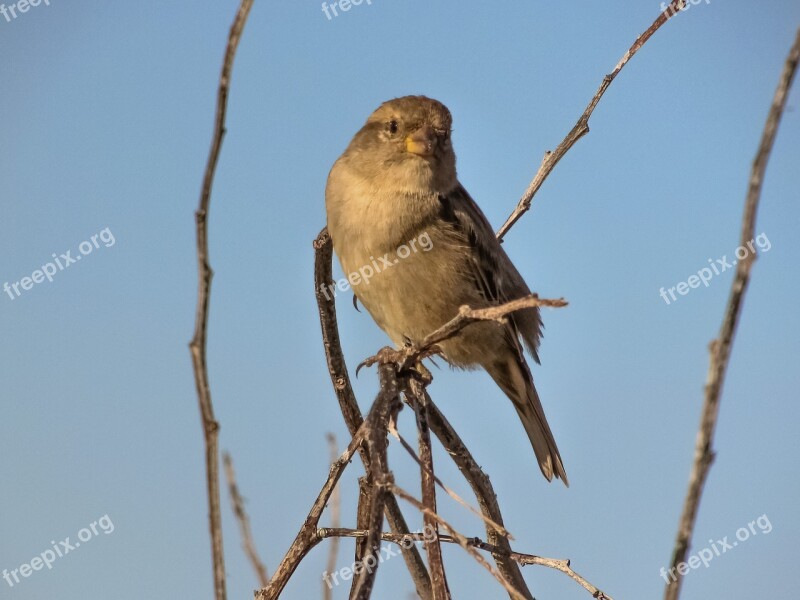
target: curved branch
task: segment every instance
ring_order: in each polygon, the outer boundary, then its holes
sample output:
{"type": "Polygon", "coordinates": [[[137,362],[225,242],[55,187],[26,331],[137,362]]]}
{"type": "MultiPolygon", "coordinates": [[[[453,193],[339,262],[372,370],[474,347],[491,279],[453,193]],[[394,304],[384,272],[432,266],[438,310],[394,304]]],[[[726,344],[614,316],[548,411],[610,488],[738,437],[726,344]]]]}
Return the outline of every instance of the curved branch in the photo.
{"type": "MultiPolygon", "coordinates": [[[[754,253],[748,253],[747,257],[738,262],[723,320],[718,337],[710,343],[710,361],[705,390],[705,397],[687,494],[680,520],[671,562],[671,573],[675,573],[679,564],[684,562],[691,541],[703,488],[714,457],[712,446],[717,420],[722,389],[732,348],[735,333],[749,281],[751,268],[756,257],[754,253]]],[[[757,153],[753,162],[746,199],[741,232],[741,245],[745,245],[754,238],[756,215],[766,168],[789,91],[800,60],[800,28],[785,63],[772,103],[757,153]]],[[[668,600],[678,600],[683,577],[678,572],[666,586],[664,598],[668,600]]]]}
{"type": "MultiPolygon", "coordinates": [[[[332,243],[326,227],[321,230],[313,244],[315,251],[315,291],[318,307],[324,348],[329,372],[338,401],[350,435],[354,436],[363,421],[360,410],[351,386],[338,332],[335,301],[325,293],[332,279],[332,243]]],[[[432,600],[431,584],[427,569],[417,548],[413,547],[409,549],[402,548],[403,556],[413,580],[418,594],[424,600],[432,600]]],[[[392,530],[396,533],[408,533],[409,529],[395,497],[388,495],[385,504],[386,516],[392,530]]],[[[370,471],[370,458],[368,448],[361,446],[360,455],[366,471],[370,471]]]]}

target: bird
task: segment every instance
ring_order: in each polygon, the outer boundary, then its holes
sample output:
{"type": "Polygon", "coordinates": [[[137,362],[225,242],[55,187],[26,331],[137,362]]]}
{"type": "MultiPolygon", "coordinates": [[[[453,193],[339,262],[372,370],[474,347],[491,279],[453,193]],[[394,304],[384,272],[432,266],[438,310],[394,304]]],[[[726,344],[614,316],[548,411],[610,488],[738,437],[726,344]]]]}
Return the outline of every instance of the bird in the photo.
{"type": "MultiPolygon", "coordinates": [[[[445,104],[418,94],[385,101],[372,113],[331,168],[325,190],[327,225],[334,249],[357,299],[398,348],[418,342],[453,318],[464,304],[474,309],[495,306],[532,293],[496,237],[487,218],[456,177],[456,158],[452,143],[452,116],[445,104]]],[[[542,325],[538,307],[516,311],[502,322],[484,321],[469,324],[456,336],[439,344],[440,356],[454,369],[484,369],[513,403],[532,446],[542,474],[549,482],[555,477],[569,485],[563,461],[550,428],[523,351],[523,344],[537,364],[542,325]]]]}

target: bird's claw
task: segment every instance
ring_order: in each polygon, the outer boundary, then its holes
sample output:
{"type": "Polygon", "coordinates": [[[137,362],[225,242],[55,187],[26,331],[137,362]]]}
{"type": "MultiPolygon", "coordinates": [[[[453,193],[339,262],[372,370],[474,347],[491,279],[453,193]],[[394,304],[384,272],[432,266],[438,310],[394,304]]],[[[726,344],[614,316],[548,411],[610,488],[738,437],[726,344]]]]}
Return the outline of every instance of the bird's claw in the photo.
{"type": "Polygon", "coordinates": [[[401,365],[406,356],[404,350],[398,350],[388,347],[383,347],[376,355],[369,357],[359,364],[356,369],[356,378],[360,370],[364,367],[369,367],[378,364],[386,364],[395,363],[401,365]]]}
{"type": "Polygon", "coordinates": [[[376,355],[369,357],[359,364],[356,369],[356,377],[363,367],[368,367],[378,364],[396,364],[398,372],[412,371],[410,372],[426,385],[432,381],[432,375],[428,369],[422,364],[422,361],[435,355],[441,353],[441,349],[435,345],[420,353],[416,353],[414,346],[408,346],[398,350],[393,348],[387,347],[382,348],[376,355]]]}
{"type": "Polygon", "coordinates": [[[431,372],[420,361],[415,364],[411,369],[412,376],[418,379],[423,385],[427,387],[433,380],[431,372]]]}

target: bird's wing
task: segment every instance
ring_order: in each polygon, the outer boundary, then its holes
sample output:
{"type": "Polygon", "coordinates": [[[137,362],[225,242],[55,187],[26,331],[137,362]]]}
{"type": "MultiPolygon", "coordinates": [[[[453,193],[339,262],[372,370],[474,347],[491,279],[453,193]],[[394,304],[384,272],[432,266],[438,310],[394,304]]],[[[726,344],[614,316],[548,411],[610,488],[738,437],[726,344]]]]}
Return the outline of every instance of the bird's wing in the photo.
{"type": "MultiPolygon", "coordinates": [[[[529,288],[496,238],[488,220],[478,206],[460,184],[449,195],[440,197],[442,218],[450,222],[470,250],[470,265],[476,286],[488,303],[499,304],[531,294],[529,288]]],[[[516,312],[510,319],[514,334],[520,335],[535,361],[539,363],[538,349],[542,326],[538,308],[531,308],[516,312]]]]}

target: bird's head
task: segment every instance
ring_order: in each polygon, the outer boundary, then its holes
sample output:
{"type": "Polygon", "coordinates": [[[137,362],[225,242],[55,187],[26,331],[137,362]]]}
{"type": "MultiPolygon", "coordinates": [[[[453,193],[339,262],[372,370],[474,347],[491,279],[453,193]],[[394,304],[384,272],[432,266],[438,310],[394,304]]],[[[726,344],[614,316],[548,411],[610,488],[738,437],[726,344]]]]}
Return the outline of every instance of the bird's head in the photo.
{"type": "Polygon", "coordinates": [[[360,131],[355,136],[346,153],[350,159],[364,167],[363,171],[400,188],[429,190],[444,193],[450,191],[456,184],[455,156],[451,141],[451,113],[442,103],[424,96],[406,96],[385,102],[374,111],[360,131]]]}

